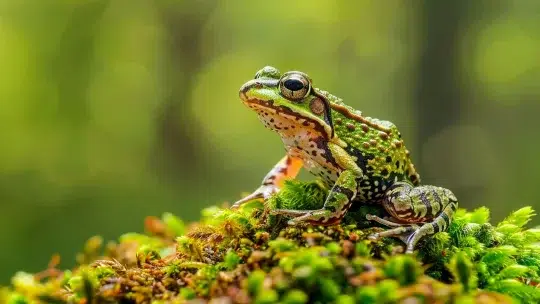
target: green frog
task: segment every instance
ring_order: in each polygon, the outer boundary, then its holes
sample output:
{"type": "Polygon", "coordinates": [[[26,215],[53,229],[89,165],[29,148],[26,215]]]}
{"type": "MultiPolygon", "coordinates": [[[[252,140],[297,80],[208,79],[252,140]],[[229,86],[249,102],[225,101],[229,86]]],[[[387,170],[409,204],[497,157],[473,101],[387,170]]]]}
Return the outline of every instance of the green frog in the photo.
{"type": "Polygon", "coordinates": [[[420,177],[411,161],[410,154],[397,127],[392,122],[369,117],[347,105],[339,98],[312,85],[312,80],[305,72],[293,71],[282,74],[274,67],[266,66],[257,72],[254,79],[247,82],[240,88],[239,95],[244,104],[257,113],[259,118],[266,127],[278,133],[284,143],[286,154],[270,171],[263,180],[261,186],[251,194],[233,204],[232,209],[254,199],[266,199],[278,191],[285,180],[294,178],[303,167],[316,176],[320,177],[330,190],[323,207],[317,210],[294,210],[282,209],[270,210],[271,214],[277,214],[291,217],[287,224],[292,225],[304,222],[320,225],[338,224],[352,204],[376,203],[381,204],[390,216],[383,218],[373,215],[367,215],[367,219],[381,224],[391,229],[371,235],[371,239],[386,237],[399,237],[405,242],[407,254],[413,252],[418,241],[424,237],[447,229],[458,206],[458,201],[449,189],[428,185],[420,185],[420,177]]]}

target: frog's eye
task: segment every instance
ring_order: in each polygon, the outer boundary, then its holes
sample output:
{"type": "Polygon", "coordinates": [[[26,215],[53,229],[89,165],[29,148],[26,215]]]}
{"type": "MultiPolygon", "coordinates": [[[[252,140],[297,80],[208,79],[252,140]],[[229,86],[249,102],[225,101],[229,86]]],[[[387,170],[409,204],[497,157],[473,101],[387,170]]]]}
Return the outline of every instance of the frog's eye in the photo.
{"type": "Polygon", "coordinates": [[[311,87],[309,79],[303,75],[296,73],[286,74],[280,81],[279,85],[281,93],[283,96],[291,100],[296,101],[302,100],[303,98],[309,94],[311,87]]]}

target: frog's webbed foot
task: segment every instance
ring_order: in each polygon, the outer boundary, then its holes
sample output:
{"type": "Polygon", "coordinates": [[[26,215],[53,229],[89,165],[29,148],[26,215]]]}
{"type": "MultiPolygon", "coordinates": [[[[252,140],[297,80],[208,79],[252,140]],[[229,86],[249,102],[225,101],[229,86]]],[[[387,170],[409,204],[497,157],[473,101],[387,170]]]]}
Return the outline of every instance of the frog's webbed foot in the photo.
{"type": "Polygon", "coordinates": [[[231,207],[231,209],[236,209],[238,208],[242,205],[248,202],[259,199],[267,200],[270,197],[275,193],[279,191],[278,187],[274,185],[262,185],[252,193],[245,197],[235,202],[231,207]]]}
{"type": "MultiPolygon", "coordinates": [[[[368,239],[376,241],[386,237],[397,237],[403,242],[408,245],[411,241],[411,237],[419,230],[419,226],[415,224],[402,224],[398,223],[385,219],[379,217],[374,215],[368,214],[366,216],[367,220],[374,221],[391,228],[393,228],[388,230],[371,234],[368,239]]],[[[414,243],[409,252],[409,246],[407,246],[407,253],[411,253],[414,249],[414,243]]]]}

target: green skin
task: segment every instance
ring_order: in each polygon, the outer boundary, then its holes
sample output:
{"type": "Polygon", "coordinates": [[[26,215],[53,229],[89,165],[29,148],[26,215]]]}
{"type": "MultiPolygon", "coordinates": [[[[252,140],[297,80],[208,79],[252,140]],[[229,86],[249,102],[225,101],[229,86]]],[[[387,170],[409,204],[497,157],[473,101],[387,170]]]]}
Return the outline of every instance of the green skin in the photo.
{"type": "Polygon", "coordinates": [[[330,189],[323,208],[316,210],[290,210],[282,209],[272,210],[271,213],[293,217],[288,223],[292,225],[305,222],[321,225],[331,225],[339,222],[353,203],[380,203],[391,216],[385,219],[372,215],[366,217],[392,229],[372,235],[372,239],[393,236],[400,237],[407,245],[406,252],[411,253],[421,238],[447,229],[458,205],[457,199],[450,190],[430,185],[420,185],[420,178],[414,167],[396,126],[390,122],[363,116],[361,112],[346,105],[339,98],[312,86],[312,81],[305,73],[294,71],[281,74],[277,69],[267,66],[257,72],[255,77],[240,88],[240,97],[245,105],[257,112],[260,119],[266,127],[278,133],[281,137],[287,153],[265,177],[260,187],[248,196],[236,202],[231,208],[237,208],[244,203],[256,199],[266,199],[279,190],[284,180],[294,178],[301,166],[322,179],[330,189]]]}

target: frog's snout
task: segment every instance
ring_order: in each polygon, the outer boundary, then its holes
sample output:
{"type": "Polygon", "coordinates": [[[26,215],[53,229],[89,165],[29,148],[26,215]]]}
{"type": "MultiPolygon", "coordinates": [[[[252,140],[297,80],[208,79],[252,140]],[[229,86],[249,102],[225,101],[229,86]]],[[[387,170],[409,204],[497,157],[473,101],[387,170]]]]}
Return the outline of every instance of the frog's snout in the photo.
{"type": "Polygon", "coordinates": [[[270,78],[259,78],[248,81],[243,85],[242,85],[239,91],[239,95],[242,100],[247,101],[248,97],[247,96],[247,92],[251,90],[253,90],[273,88],[278,87],[279,80],[278,79],[270,78]]]}
{"type": "Polygon", "coordinates": [[[245,101],[248,99],[246,94],[250,89],[255,88],[262,88],[263,86],[263,84],[259,81],[256,79],[252,80],[247,82],[240,88],[239,93],[240,98],[245,101]]]}

